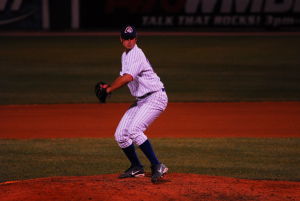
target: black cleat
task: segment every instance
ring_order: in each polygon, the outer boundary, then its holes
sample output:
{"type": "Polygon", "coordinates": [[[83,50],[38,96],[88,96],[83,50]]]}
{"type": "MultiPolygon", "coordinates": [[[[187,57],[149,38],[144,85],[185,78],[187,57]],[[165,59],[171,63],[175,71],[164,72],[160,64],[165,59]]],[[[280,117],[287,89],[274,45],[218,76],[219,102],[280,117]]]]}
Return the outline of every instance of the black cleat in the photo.
{"type": "Polygon", "coordinates": [[[158,164],[154,166],[151,167],[152,171],[152,175],[151,179],[152,183],[156,183],[167,173],[168,169],[164,164],[160,163],[161,164],[158,164]]]}
{"type": "Polygon", "coordinates": [[[143,177],[145,176],[145,172],[144,171],[143,166],[135,166],[131,167],[128,169],[118,177],[121,179],[124,178],[139,177],[143,177]]]}

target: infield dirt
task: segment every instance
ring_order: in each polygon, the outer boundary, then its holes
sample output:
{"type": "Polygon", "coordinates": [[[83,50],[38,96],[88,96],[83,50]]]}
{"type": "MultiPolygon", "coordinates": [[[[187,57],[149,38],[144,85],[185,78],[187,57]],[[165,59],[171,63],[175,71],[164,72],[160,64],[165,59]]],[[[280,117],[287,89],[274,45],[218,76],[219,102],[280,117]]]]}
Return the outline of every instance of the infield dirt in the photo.
{"type": "MultiPolygon", "coordinates": [[[[170,103],[166,111],[151,125],[147,131],[147,135],[151,138],[202,137],[300,137],[300,102],[243,102],[239,103],[170,103]]],[[[123,114],[130,105],[129,103],[114,103],[110,104],[65,104],[43,105],[16,105],[0,106],[0,138],[63,138],[86,137],[105,137],[112,138],[116,127],[123,114]]]]}
{"type": "MultiPolygon", "coordinates": [[[[60,177],[44,178],[0,183],[0,189],[1,201],[14,201],[27,200],[36,201],[40,200],[47,201],[53,200],[62,201],[109,200],[152,200],[159,201],[184,200],[223,201],[295,201],[300,200],[300,182],[251,180],[190,174],[170,173],[165,178],[161,184],[152,184],[149,177],[119,180],[115,174],[77,177],[60,177]]],[[[260,103],[170,103],[166,112],[148,129],[149,137],[235,137],[300,137],[300,102],[265,102],[260,103]]],[[[84,137],[113,137],[114,130],[119,120],[129,104],[75,104],[71,105],[18,105],[0,106],[0,138],[61,138],[84,137]]]]}

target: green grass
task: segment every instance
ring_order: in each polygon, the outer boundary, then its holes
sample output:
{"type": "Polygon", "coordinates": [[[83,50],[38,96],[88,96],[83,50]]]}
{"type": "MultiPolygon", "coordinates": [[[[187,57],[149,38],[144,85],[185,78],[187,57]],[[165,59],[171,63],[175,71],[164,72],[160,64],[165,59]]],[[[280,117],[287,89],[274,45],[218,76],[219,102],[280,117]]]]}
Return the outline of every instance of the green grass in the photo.
{"type": "MultiPolygon", "coordinates": [[[[167,164],[171,172],[190,173],[235,177],[237,178],[260,179],[281,180],[300,181],[300,139],[296,138],[214,138],[206,138],[202,139],[155,139],[151,140],[153,145],[160,160],[167,164]]],[[[14,140],[4,139],[0,140],[0,182],[23,179],[56,176],[71,176],[94,175],[110,173],[121,173],[129,164],[123,153],[113,139],[83,139],[48,139],[14,140]]],[[[146,171],[150,171],[149,163],[138,148],[138,153],[146,167],[146,171]]]]}
{"type": "MultiPolygon", "coordinates": [[[[139,45],[144,51],[167,88],[170,101],[280,101],[284,100],[291,101],[300,100],[300,36],[200,36],[189,37],[185,36],[144,36],[139,39],[139,45]]],[[[1,47],[0,52],[0,104],[68,103],[97,103],[93,90],[96,81],[101,80],[112,82],[120,70],[120,58],[122,49],[117,36],[91,37],[10,37],[0,36],[1,47]]],[[[133,101],[126,86],[114,94],[109,102],[124,102],[133,101]]]]}

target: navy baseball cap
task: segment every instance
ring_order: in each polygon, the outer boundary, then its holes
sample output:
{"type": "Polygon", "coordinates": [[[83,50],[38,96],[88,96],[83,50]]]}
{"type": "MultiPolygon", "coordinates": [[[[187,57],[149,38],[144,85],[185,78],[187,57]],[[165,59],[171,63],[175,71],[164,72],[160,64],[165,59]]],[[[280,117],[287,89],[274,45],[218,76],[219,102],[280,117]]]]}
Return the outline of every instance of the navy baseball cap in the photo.
{"type": "Polygon", "coordinates": [[[134,26],[130,25],[128,25],[124,26],[121,30],[121,38],[126,40],[131,39],[137,38],[136,37],[136,30],[134,26]]]}

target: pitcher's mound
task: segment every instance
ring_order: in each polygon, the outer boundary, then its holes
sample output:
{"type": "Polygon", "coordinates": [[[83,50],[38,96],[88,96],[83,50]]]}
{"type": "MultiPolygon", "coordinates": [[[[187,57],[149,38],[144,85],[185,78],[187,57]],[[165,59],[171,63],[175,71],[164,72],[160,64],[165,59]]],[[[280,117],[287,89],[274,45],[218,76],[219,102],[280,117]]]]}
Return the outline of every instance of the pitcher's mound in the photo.
{"type": "Polygon", "coordinates": [[[152,184],[149,177],[126,179],[118,180],[117,175],[113,174],[95,176],[65,177],[56,177],[35,179],[0,183],[0,189],[1,201],[88,201],[92,200],[103,201],[127,200],[134,201],[146,201],[150,200],[157,201],[185,200],[206,201],[253,201],[295,201],[300,200],[300,182],[270,181],[259,181],[220,177],[206,176],[194,174],[185,174],[173,173],[165,176],[163,181],[158,184],[152,184]]]}

